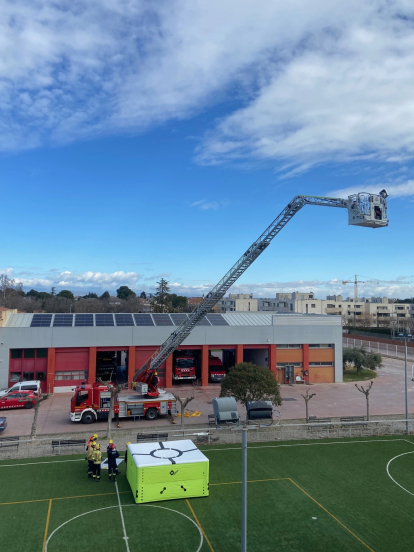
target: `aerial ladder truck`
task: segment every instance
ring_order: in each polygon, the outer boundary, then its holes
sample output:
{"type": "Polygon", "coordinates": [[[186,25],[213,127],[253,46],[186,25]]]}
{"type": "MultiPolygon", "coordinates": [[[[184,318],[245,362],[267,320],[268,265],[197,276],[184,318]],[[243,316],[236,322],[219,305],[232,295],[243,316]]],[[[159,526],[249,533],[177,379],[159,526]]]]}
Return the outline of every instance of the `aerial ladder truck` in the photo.
{"type": "Polygon", "coordinates": [[[293,198],[270,225],[243,254],[196,308],[172,333],[167,339],[135,374],[133,378],[137,388],[141,393],[156,398],[159,394],[154,377],[156,371],[187,337],[198,323],[217,303],[224,296],[228,290],[265,250],[276,236],[305,205],[328,207],[344,208],[348,210],[348,224],[371,228],[378,228],[388,226],[387,211],[387,200],[388,194],[386,190],[382,190],[379,194],[363,193],[350,195],[348,199],[300,195],[293,198]]]}

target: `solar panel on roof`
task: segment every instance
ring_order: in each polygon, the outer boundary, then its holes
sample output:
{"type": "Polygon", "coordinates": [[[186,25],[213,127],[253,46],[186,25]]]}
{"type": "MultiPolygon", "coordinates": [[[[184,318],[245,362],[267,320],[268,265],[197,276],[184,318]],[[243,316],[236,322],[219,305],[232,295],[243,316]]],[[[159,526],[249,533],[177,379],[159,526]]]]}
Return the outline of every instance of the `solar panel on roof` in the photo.
{"type": "Polygon", "coordinates": [[[116,325],[119,326],[134,326],[133,317],[132,319],[132,314],[126,313],[116,313],[115,316],[116,325]]]}
{"type": "Polygon", "coordinates": [[[50,327],[50,326],[52,319],[53,314],[34,314],[31,323],[31,327],[50,327]]]}
{"type": "Polygon", "coordinates": [[[221,314],[210,314],[206,316],[207,318],[213,326],[220,326],[229,325],[227,321],[225,320],[221,314]]]}
{"type": "Polygon", "coordinates": [[[209,321],[205,318],[207,317],[203,317],[197,324],[197,326],[209,326],[211,325],[209,321]]]}
{"type": "Polygon", "coordinates": [[[73,314],[55,314],[53,321],[53,327],[71,327],[73,324],[73,314]]]}
{"type": "Polygon", "coordinates": [[[144,314],[138,313],[133,315],[134,317],[135,322],[136,326],[154,326],[154,323],[152,318],[150,314],[144,314]]]}
{"type": "Polygon", "coordinates": [[[168,314],[154,314],[152,315],[156,325],[159,326],[173,326],[173,322],[168,314]]]}
{"type": "Polygon", "coordinates": [[[113,315],[111,314],[96,314],[95,317],[95,326],[114,326],[114,322],[113,315]]]}
{"type": "Polygon", "coordinates": [[[93,314],[76,314],[75,317],[75,326],[94,326],[93,318],[93,314]]]}
{"type": "Polygon", "coordinates": [[[178,326],[179,325],[185,320],[187,319],[187,314],[181,313],[174,313],[170,315],[172,320],[173,320],[174,325],[178,326]]]}

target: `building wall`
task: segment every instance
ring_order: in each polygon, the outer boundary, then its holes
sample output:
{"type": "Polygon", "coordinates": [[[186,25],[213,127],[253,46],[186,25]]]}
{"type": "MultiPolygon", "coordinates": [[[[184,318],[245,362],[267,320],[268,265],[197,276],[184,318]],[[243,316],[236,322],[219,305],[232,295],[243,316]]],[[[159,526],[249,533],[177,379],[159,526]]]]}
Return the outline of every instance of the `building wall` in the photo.
{"type": "MultiPolygon", "coordinates": [[[[243,349],[251,349],[255,347],[266,349],[266,353],[260,353],[264,359],[268,358],[269,367],[277,374],[278,379],[283,381],[283,370],[278,370],[277,363],[284,362],[300,362],[304,365],[297,370],[309,369],[310,377],[317,380],[342,381],[342,329],[340,317],[309,317],[297,315],[271,316],[272,325],[232,325],[226,326],[196,327],[182,344],[182,348],[199,348],[208,361],[208,351],[210,347],[215,349],[228,348],[236,350],[236,362],[243,361],[243,349]],[[334,367],[308,366],[315,359],[322,361],[329,357],[335,363],[334,367]],[[334,344],[333,350],[317,349],[309,351],[308,344],[328,344],[334,344]],[[280,349],[277,345],[296,344],[302,345],[300,349],[280,349]]],[[[47,390],[62,386],[62,380],[55,380],[54,373],[72,369],[77,372],[88,371],[88,380],[95,381],[96,349],[109,350],[116,348],[130,351],[129,371],[129,380],[136,369],[140,368],[153,352],[170,335],[171,327],[97,327],[43,328],[5,327],[0,329],[0,388],[7,387],[9,382],[10,349],[48,348],[47,365],[47,390]]],[[[171,379],[172,361],[171,356],[161,368],[159,375],[164,381],[165,385],[170,386],[171,379]]],[[[204,366],[202,370],[203,378],[202,385],[207,385],[208,369],[204,366]]],[[[266,315],[240,314],[242,318],[254,317],[266,315]]]]}

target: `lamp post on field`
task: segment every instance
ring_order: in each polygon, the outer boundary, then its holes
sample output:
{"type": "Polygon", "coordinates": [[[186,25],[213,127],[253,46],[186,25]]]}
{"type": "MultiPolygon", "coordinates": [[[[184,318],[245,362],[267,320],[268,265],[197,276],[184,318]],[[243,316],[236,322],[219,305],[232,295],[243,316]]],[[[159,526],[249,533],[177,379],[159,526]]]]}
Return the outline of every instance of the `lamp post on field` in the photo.
{"type": "Polygon", "coordinates": [[[247,552],[247,434],[248,430],[246,426],[242,430],[242,508],[241,531],[241,552],[247,552]]]}
{"type": "Polygon", "coordinates": [[[412,334],[411,333],[407,333],[404,337],[405,349],[405,367],[404,371],[405,377],[405,420],[406,429],[405,431],[407,435],[408,433],[408,400],[407,379],[407,342],[408,338],[412,338],[412,334]]]}

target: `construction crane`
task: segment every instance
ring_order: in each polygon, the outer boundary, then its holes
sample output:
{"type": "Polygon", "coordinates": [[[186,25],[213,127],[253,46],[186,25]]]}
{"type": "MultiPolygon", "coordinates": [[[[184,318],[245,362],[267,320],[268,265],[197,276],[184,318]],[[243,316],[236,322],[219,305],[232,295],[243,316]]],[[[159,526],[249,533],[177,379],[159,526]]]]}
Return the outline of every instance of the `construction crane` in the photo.
{"type": "MultiPolygon", "coordinates": [[[[358,299],[358,282],[357,275],[355,275],[355,279],[353,280],[343,280],[342,283],[344,285],[350,283],[354,283],[354,301],[356,302],[358,299]]],[[[365,281],[361,281],[360,279],[359,283],[365,283],[365,281]]]]}
{"type": "Polygon", "coordinates": [[[187,337],[192,330],[217,303],[238,279],[265,250],[273,239],[305,205],[342,208],[348,209],[348,224],[372,228],[384,227],[388,225],[387,212],[387,200],[388,194],[386,190],[382,190],[379,194],[360,193],[349,196],[349,199],[300,195],[295,197],[291,201],[261,235],[243,254],[199,304],[196,308],[172,333],[167,339],[153,354],[148,360],[134,375],[133,381],[148,384],[148,395],[156,396],[158,392],[156,387],[151,381],[154,373],[163,363],[187,337]]]}

